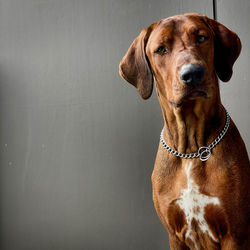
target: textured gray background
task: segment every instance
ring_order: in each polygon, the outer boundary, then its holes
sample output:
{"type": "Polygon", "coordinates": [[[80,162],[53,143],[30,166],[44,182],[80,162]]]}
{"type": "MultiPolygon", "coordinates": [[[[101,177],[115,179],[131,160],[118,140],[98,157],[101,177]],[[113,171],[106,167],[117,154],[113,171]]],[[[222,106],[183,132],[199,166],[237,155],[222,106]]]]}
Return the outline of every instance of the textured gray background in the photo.
{"type": "MultiPolygon", "coordinates": [[[[151,197],[151,175],[162,123],[161,113],[155,93],[148,101],[141,100],[135,89],[127,84],[118,76],[118,64],[130,44],[142,29],[161,18],[184,12],[200,12],[212,17],[212,0],[33,0],[0,0],[0,198],[0,250],[7,250],[129,250],[168,250],[168,241],[167,234],[156,216],[151,197]]],[[[250,149],[249,120],[249,56],[250,52],[249,35],[249,21],[250,4],[247,0],[240,2],[222,0],[218,2],[218,19],[235,30],[243,40],[243,52],[235,67],[235,75],[230,83],[222,85],[223,100],[239,128],[250,149]]]]}

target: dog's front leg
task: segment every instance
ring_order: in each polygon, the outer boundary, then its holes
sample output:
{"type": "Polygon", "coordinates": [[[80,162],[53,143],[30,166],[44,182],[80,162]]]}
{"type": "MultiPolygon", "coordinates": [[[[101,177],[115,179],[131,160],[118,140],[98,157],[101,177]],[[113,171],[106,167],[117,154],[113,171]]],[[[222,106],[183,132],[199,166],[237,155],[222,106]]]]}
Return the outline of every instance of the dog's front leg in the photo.
{"type": "Polygon", "coordinates": [[[171,250],[189,250],[189,248],[184,244],[186,243],[181,242],[177,237],[175,234],[169,234],[169,241],[171,250]]]}

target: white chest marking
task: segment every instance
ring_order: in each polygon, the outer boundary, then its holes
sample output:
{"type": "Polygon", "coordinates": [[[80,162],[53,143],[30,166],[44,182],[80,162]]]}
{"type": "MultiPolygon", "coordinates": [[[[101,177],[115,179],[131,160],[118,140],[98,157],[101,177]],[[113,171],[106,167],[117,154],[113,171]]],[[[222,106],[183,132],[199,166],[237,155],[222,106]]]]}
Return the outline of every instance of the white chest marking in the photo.
{"type": "Polygon", "coordinates": [[[192,232],[191,225],[193,219],[195,220],[203,233],[208,233],[208,234],[213,240],[217,242],[213,235],[209,229],[208,225],[204,217],[205,213],[204,211],[205,207],[209,204],[218,205],[221,203],[217,197],[211,197],[200,193],[199,191],[199,187],[194,181],[191,176],[192,163],[191,162],[185,166],[185,170],[187,178],[187,188],[182,191],[182,194],[178,200],[177,203],[183,211],[185,215],[188,228],[185,237],[191,239],[195,245],[195,248],[198,249],[197,244],[196,246],[195,240],[191,233],[192,232]]]}

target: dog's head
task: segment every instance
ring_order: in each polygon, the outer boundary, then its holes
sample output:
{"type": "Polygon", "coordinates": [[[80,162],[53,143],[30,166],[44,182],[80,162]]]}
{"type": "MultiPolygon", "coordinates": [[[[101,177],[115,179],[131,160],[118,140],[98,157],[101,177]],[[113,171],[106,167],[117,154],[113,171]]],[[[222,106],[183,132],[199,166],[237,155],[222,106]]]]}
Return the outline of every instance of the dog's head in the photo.
{"type": "Polygon", "coordinates": [[[232,75],[232,68],[241,51],[241,42],[237,35],[220,23],[205,16],[196,14],[184,14],[164,19],[143,30],[133,42],[120,63],[120,73],[123,78],[137,88],[142,98],[146,99],[150,97],[152,92],[154,79],[155,77],[157,84],[157,89],[160,94],[176,107],[181,106],[183,101],[200,97],[205,98],[211,97],[217,83],[217,76],[224,82],[229,81],[232,75]]]}

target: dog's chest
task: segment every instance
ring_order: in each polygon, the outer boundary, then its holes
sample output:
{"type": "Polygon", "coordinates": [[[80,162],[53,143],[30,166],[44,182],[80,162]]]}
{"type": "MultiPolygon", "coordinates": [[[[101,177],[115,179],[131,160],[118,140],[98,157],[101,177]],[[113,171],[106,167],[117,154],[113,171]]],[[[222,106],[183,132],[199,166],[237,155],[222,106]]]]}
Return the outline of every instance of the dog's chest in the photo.
{"type": "Polygon", "coordinates": [[[187,183],[186,187],[181,190],[181,194],[177,200],[176,203],[183,212],[185,220],[186,228],[185,234],[185,238],[191,240],[194,246],[194,249],[199,249],[199,246],[197,244],[197,230],[203,233],[201,234],[208,235],[214,242],[218,241],[212,233],[206,220],[206,207],[209,205],[216,206],[220,206],[220,201],[218,197],[214,197],[203,194],[200,191],[200,187],[196,184],[194,179],[192,175],[192,163],[188,163],[185,167],[184,171],[186,176],[187,183]]]}

